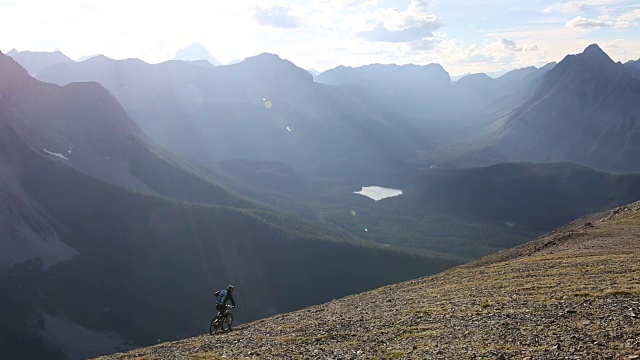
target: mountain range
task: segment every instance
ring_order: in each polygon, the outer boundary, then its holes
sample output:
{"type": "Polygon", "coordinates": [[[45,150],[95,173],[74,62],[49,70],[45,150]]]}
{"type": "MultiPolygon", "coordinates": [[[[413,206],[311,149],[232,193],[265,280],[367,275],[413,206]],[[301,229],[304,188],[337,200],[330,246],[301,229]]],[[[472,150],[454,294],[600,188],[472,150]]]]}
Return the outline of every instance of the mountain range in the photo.
{"type": "Polygon", "coordinates": [[[633,73],[632,66],[616,63],[596,45],[591,45],[581,54],[567,56],[545,75],[530,97],[517,107],[492,123],[481,132],[447,145],[433,153],[431,159],[455,166],[462,164],[484,164],[505,161],[522,160],[542,162],[568,161],[610,171],[638,171],[638,167],[639,109],[636,105],[640,99],[640,81],[633,73]]]}
{"type": "Polygon", "coordinates": [[[71,62],[74,61],[59,51],[47,52],[17,51],[15,49],[8,52],[7,55],[11,57],[21,64],[30,74],[34,75],[38,73],[42,70],[56,64],[71,62]]]}
{"type": "Polygon", "coordinates": [[[1,225],[0,230],[3,325],[0,329],[0,358],[79,358],[198,333],[211,315],[214,288],[233,283],[239,288],[238,302],[246,309],[237,319],[242,322],[328,300],[332,298],[441,270],[461,262],[454,258],[432,257],[376,246],[346,237],[337,232],[268,209],[233,194],[198,173],[199,167],[157,146],[144,135],[110,93],[96,83],[75,83],[62,87],[35,80],[10,57],[0,54],[0,168],[1,225]]]}
{"type": "Polygon", "coordinates": [[[15,60],[0,53],[0,282],[3,323],[0,327],[0,358],[83,358],[203,333],[212,313],[213,291],[232,283],[236,285],[239,323],[294,310],[393,283],[437,273],[467,261],[522,244],[576,218],[640,199],[640,188],[637,147],[639,79],[636,62],[616,63],[594,44],[583,52],[543,67],[514,70],[496,79],[477,73],[453,81],[441,65],[371,65],[358,68],[339,67],[314,77],[307,71],[274,54],[260,54],[233,65],[213,66],[209,62],[177,60],[152,65],[137,59],[115,60],[100,55],[81,62],[62,61],[58,54],[14,53],[15,60]],[[369,184],[403,190],[401,196],[375,201],[356,193],[369,184]]]}
{"type": "Polygon", "coordinates": [[[175,151],[189,156],[206,165],[232,158],[242,158],[284,162],[297,167],[311,167],[330,161],[345,159],[373,164],[395,163],[410,155],[411,143],[421,141],[412,128],[397,126],[393,120],[382,115],[377,105],[359,93],[315,83],[308,72],[273,54],[263,54],[234,65],[211,68],[204,68],[181,62],[169,62],[153,65],[136,60],[113,61],[104,57],[90,59],[81,63],[58,64],[43,72],[38,78],[43,81],[64,85],[79,81],[97,81],[111,91],[141,128],[156,142],[175,151]]]}

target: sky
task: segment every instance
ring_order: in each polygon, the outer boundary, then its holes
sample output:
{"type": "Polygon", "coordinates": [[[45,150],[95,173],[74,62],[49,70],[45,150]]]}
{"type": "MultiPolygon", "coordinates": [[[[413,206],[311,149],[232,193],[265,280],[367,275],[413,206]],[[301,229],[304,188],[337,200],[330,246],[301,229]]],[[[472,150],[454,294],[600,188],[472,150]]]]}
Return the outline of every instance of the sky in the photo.
{"type": "Polygon", "coordinates": [[[568,1],[546,0],[516,1],[495,0],[477,1],[449,0],[305,0],[287,1],[255,0],[170,0],[156,1],[132,0],[0,0],[0,50],[61,51],[73,59],[100,53],[115,59],[139,58],[147,62],[156,63],[172,59],[177,51],[195,42],[203,44],[219,62],[224,63],[265,52],[274,53],[306,69],[325,70],[341,65],[358,66],[375,63],[419,64],[440,63],[453,76],[479,72],[498,73],[528,66],[541,66],[552,61],[559,61],[567,54],[580,53],[588,44],[597,43],[617,62],[640,59],[640,0],[586,0],[568,1]]]}

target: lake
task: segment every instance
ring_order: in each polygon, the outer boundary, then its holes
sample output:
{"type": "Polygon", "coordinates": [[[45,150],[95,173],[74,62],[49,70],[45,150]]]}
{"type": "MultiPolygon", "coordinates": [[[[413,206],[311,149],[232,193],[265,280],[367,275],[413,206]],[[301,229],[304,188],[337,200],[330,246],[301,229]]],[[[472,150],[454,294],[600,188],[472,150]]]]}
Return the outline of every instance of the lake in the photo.
{"type": "Polygon", "coordinates": [[[402,194],[402,190],[387,188],[376,186],[369,186],[367,187],[362,187],[362,191],[353,192],[356,194],[362,195],[370,198],[376,201],[378,201],[386,198],[398,196],[402,194]]]}

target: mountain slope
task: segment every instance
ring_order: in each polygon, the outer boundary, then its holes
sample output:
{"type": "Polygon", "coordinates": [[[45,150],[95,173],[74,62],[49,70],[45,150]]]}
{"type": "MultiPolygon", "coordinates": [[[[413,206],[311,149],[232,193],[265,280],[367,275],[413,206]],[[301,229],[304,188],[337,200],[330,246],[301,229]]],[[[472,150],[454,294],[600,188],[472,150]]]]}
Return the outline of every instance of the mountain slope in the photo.
{"type": "Polygon", "coordinates": [[[134,122],[111,94],[97,83],[73,83],[62,87],[41,82],[29,76],[26,71],[9,57],[0,53],[0,94],[6,99],[2,105],[3,117],[30,146],[85,173],[117,185],[140,191],[163,195],[181,200],[195,201],[232,206],[249,206],[247,201],[227,191],[205,177],[197,167],[152,143],[134,122]]]}
{"type": "Polygon", "coordinates": [[[40,52],[22,51],[20,52],[14,49],[8,52],[7,55],[11,57],[15,60],[30,73],[34,75],[49,67],[57,64],[73,62],[74,61],[59,51],[51,52],[40,52]]]}
{"type": "Polygon", "coordinates": [[[490,359],[529,358],[537,359],[560,358],[600,359],[605,358],[636,359],[640,345],[637,333],[640,310],[640,267],[636,256],[640,248],[640,205],[636,204],[612,211],[612,216],[602,214],[580,220],[563,229],[517,248],[436,275],[351,296],[289,314],[285,314],[245,325],[228,334],[199,337],[106,357],[100,359],[179,359],[186,356],[199,359],[244,358],[287,359],[308,356],[320,358],[435,358],[442,359],[483,358],[490,359]]]}
{"type": "Polygon", "coordinates": [[[196,175],[163,150],[148,143],[108,92],[96,83],[73,84],[62,87],[38,82],[13,61],[0,53],[0,223],[0,308],[3,321],[0,327],[0,358],[80,358],[197,334],[211,312],[213,289],[233,282],[238,288],[238,303],[248,310],[237,318],[243,322],[329,300],[333,296],[347,294],[445,269],[461,262],[457,259],[429,257],[367,244],[286,215],[263,210],[196,175]],[[101,168],[144,183],[148,188],[140,191],[126,182],[118,182],[89,166],[107,155],[116,166],[103,162],[101,168]],[[75,146],[70,153],[62,151],[69,142],[75,146]]]}
{"type": "Polygon", "coordinates": [[[640,110],[637,106],[640,101],[640,80],[631,76],[628,69],[621,64],[615,63],[596,45],[591,45],[581,54],[568,56],[547,74],[531,99],[504,118],[497,121],[491,134],[496,148],[506,154],[512,159],[523,159],[537,161],[571,161],[602,169],[622,171],[636,171],[640,169],[640,141],[640,110]]]}

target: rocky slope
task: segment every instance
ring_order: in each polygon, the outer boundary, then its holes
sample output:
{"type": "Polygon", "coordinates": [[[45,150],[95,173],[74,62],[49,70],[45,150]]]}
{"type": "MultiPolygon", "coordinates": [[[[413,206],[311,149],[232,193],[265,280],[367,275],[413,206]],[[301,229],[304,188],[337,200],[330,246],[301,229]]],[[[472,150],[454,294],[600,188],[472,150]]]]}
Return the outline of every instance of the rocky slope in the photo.
{"type": "MultiPolygon", "coordinates": [[[[585,218],[527,244],[436,275],[337,300],[321,305],[239,326],[231,333],[213,336],[207,335],[106,357],[100,359],[255,359],[259,358],[326,359],[388,359],[409,358],[434,359],[640,359],[640,264],[637,259],[640,248],[640,202],[585,218]]],[[[203,318],[203,331],[208,322],[203,318]]]]}

